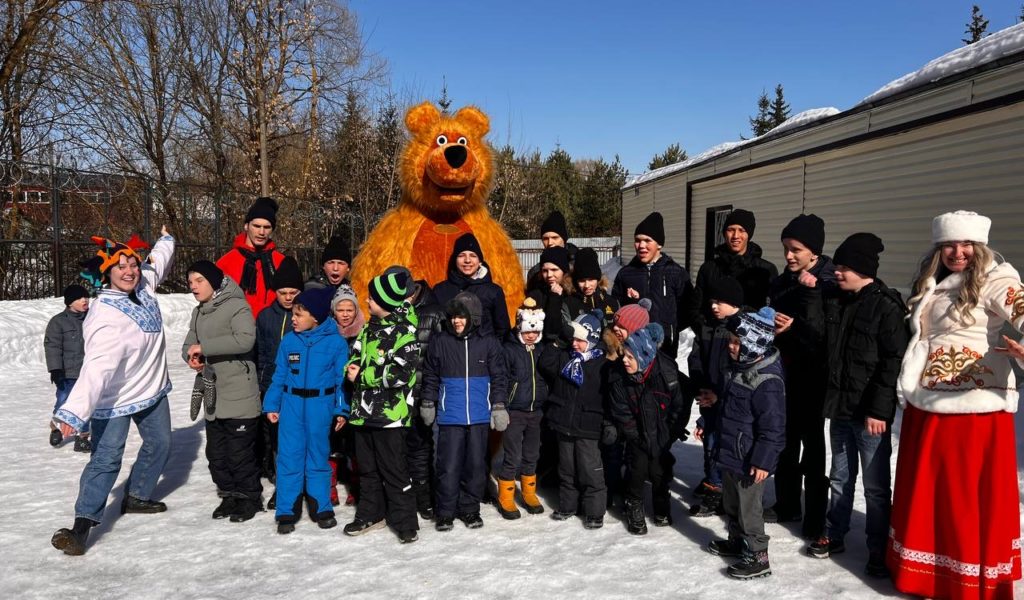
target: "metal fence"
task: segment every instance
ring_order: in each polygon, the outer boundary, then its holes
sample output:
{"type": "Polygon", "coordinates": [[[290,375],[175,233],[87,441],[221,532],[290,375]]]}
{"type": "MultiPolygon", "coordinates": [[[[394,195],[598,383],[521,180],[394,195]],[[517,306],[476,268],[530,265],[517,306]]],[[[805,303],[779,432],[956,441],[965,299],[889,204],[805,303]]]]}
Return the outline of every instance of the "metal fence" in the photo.
{"type": "MultiPolygon", "coordinates": [[[[157,239],[162,225],[167,224],[177,241],[175,267],[159,290],[163,292],[187,292],[184,269],[197,259],[215,260],[231,248],[255,194],[185,183],[159,185],[151,179],[0,160],[0,300],[40,298],[59,295],[66,285],[79,280],[80,262],[94,254],[97,248],[89,240],[93,234],[124,241],[136,232],[149,243],[157,239]]],[[[273,240],[284,253],[295,256],[307,276],[319,268],[318,257],[325,242],[336,232],[347,237],[354,248],[361,242],[363,227],[361,216],[345,202],[279,198],[280,208],[273,240]]]]}
{"type": "MultiPolygon", "coordinates": [[[[611,259],[621,257],[621,241],[619,237],[592,237],[590,238],[571,238],[570,242],[580,248],[588,247],[594,249],[598,256],[599,264],[606,265],[611,259]]],[[[536,265],[544,248],[541,241],[533,239],[524,239],[520,240],[512,240],[512,245],[516,251],[525,277],[528,271],[536,265]]]]}

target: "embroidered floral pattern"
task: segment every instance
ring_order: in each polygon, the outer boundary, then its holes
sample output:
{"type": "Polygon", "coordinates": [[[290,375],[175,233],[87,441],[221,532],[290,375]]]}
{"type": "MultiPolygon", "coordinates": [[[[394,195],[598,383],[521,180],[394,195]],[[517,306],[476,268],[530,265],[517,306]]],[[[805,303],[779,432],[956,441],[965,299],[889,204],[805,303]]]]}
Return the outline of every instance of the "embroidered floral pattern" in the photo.
{"type": "Polygon", "coordinates": [[[994,374],[993,370],[979,362],[983,355],[965,346],[959,352],[952,344],[948,350],[942,346],[928,355],[928,362],[923,372],[922,377],[925,387],[932,389],[941,384],[959,387],[964,384],[972,384],[980,387],[984,387],[983,375],[990,375],[994,374]]]}
{"type": "Polygon", "coordinates": [[[1010,307],[1010,321],[1015,322],[1024,315],[1024,286],[1015,288],[1009,286],[1005,302],[1005,306],[1010,307]]]}
{"type": "Polygon", "coordinates": [[[933,565],[950,571],[960,576],[979,577],[984,572],[984,579],[997,579],[1001,576],[1008,576],[1012,574],[1012,568],[1014,560],[1019,560],[1022,539],[1018,538],[1012,540],[1010,562],[1001,563],[991,566],[959,561],[949,556],[923,551],[908,549],[895,539],[895,531],[890,527],[890,538],[893,550],[901,559],[922,564],[933,565]]]}

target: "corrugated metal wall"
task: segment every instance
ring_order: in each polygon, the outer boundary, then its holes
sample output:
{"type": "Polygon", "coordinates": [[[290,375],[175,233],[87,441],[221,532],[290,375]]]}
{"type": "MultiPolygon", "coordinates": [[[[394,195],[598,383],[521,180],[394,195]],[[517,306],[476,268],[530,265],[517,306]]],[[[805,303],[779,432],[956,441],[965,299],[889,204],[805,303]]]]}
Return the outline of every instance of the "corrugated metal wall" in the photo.
{"type": "MultiPolygon", "coordinates": [[[[881,256],[879,277],[895,288],[907,290],[922,255],[930,246],[930,221],[934,215],[957,209],[974,210],[994,219],[990,244],[1012,262],[1024,267],[1024,140],[1024,104],[1012,105],[919,128],[906,133],[887,137],[806,158],[805,211],[819,215],[826,221],[826,254],[831,254],[844,237],[862,230],[880,235],[887,249],[881,256]]],[[[758,234],[760,238],[762,206],[757,202],[758,234]]],[[[775,252],[770,259],[778,262],[775,252]]]]}
{"type": "MultiPolygon", "coordinates": [[[[687,229],[686,216],[686,178],[669,178],[662,181],[654,182],[655,189],[653,210],[659,211],[663,215],[666,238],[662,251],[670,256],[681,265],[685,260],[685,253],[687,229]]],[[[627,252],[630,258],[635,253],[627,252]]],[[[632,240],[632,234],[629,239],[632,240]]]]}
{"type": "Polygon", "coordinates": [[[752,240],[762,247],[765,259],[777,264],[782,262],[781,247],[779,236],[783,227],[795,216],[801,213],[803,185],[803,161],[792,161],[785,163],[696,184],[692,187],[691,262],[687,267],[693,278],[704,260],[706,217],[707,208],[731,204],[733,209],[743,208],[755,212],[757,223],[752,240]]]}
{"type": "Polygon", "coordinates": [[[654,210],[654,182],[649,185],[645,185],[629,190],[623,195],[622,224],[623,259],[628,260],[635,254],[632,250],[633,233],[637,224],[647,215],[654,210]]]}

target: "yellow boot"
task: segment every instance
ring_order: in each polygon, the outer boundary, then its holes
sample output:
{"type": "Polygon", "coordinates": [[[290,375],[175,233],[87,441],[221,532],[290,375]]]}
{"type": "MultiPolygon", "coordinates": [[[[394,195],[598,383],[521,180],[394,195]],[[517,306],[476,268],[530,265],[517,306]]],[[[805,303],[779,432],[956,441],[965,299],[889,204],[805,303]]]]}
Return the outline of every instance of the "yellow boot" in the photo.
{"type": "Polygon", "coordinates": [[[512,520],[520,518],[521,514],[515,503],[515,482],[511,480],[504,480],[498,479],[498,500],[497,507],[500,513],[505,519],[512,520]]]}
{"type": "Polygon", "coordinates": [[[544,512],[544,508],[536,494],[537,475],[523,475],[520,479],[521,489],[523,502],[529,514],[540,514],[544,512]]]}

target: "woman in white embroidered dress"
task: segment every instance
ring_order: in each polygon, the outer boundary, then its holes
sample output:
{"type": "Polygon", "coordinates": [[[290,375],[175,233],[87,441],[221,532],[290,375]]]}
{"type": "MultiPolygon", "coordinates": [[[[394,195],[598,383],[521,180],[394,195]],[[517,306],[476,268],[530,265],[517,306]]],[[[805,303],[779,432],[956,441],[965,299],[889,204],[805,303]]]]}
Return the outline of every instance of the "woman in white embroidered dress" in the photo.
{"type": "Polygon", "coordinates": [[[130,423],[135,422],[142,439],[142,445],[125,486],[126,492],[121,505],[121,513],[155,513],[167,510],[164,503],[152,500],[152,494],[169,456],[171,431],[167,395],[170,390],[162,316],[156,298],[156,288],[170,271],[175,245],[165,226],[146,263],[136,250],[147,246],[135,237],[125,244],[96,237],[92,240],[101,245],[92,265],[106,284],[100,291],[83,326],[85,356],[79,379],[67,401],[55,416],[65,437],[72,435],[90,421],[92,433],[92,455],[81,476],[73,528],[58,530],[51,539],[52,546],[70,555],[84,554],[89,529],[100,522],[111,490],[119,473],[130,423]]]}
{"type": "Polygon", "coordinates": [[[1024,347],[999,332],[1007,322],[1020,331],[1024,317],[1024,292],[1018,272],[987,247],[991,219],[972,212],[959,211],[935,217],[932,227],[933,248],[922,263],[910,297],[912,338],[903,362],[899,384],[900,400],[905,409],[901,429],[887,561],[897,590],[937,598],[1013,598],[1013,581],[1021,577],[1019,502],[1013,413],[1017,410],[1018,392],[1010,360],[1024,360],[1024,347]]]}

